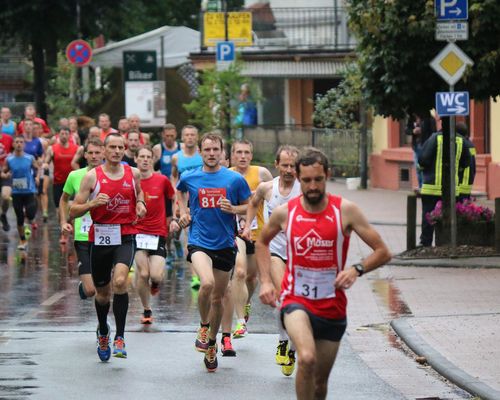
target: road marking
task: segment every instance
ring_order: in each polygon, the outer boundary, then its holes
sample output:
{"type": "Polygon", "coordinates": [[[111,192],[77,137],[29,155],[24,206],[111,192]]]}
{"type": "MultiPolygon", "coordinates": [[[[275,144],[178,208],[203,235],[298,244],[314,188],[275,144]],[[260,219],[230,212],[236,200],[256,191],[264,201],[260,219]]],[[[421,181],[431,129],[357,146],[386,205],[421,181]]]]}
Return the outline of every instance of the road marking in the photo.
{"type": "Polygon", "coordinates": [[[41,302],[41,306],[52,306],[64,297],[65,297],[65,292],[61,291],[56,293],[47,299],[42,303],[41,302]]]}

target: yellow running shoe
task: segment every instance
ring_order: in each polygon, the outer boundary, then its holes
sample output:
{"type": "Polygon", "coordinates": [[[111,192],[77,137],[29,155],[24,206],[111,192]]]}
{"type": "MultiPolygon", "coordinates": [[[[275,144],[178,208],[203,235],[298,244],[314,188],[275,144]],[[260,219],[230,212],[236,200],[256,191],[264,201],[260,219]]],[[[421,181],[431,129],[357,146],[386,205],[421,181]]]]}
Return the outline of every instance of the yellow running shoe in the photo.
{"type": "Polygon", "coordinates": [[[289,376],[293,374],[295,363],[295,351],[289,349],[288,354],[288,363],[284,365],[281,366],[281,370],[282,372],[285,376],[289,376]]]}
{"type": "Polygon", "coordinates": [[[239,322],[238,324],[237,322],[236,328],[233,333],[233,338],[236,339],[242,338],[246,336],[247,336],[248,333],[247,328],[245,323],[239,322]]]}
{"type": "Polygon", "coordinates": [[[284,365],[288,363],[289,362],[287,354],[288,350],[288,341],[286,340],[281,340],[283,341],[279,341],[276,352],[275,361],[276,359],[276,364],[280,365],[284,365]]]}

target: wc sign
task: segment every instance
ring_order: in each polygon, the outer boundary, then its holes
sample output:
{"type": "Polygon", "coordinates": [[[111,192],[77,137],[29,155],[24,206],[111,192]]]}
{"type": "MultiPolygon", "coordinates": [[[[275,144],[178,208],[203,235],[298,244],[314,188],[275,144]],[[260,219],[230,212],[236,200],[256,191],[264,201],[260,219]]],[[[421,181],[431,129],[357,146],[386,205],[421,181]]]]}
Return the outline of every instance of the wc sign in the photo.
{"type": "Polygon", "coordinates": [[[216,64],[218,70],[224,70],[228,69],[229,65],[235,60],[235,47],[234,42],[230,41],[226,41],[222,42],[217,42],[216,49],[216,64]]]}
{"type": "Polygon", "coordinates": [[[464,116],[469,115],[469,92],[436,92],[436,109],[437,113],[440,117],[449,116],[464,116]]]}

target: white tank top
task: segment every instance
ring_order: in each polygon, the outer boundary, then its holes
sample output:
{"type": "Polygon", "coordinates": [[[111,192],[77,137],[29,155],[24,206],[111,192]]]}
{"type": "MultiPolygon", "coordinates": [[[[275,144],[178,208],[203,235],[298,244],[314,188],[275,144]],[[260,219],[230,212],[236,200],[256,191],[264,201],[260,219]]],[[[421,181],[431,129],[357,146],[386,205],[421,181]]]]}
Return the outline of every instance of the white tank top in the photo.
{"type": "MultiPolygon", "coordinates": [[[[299,180],[295,180],[294,184],[290,193],[286,196],[281,195],[279,188],[279,182],[280,176],[273,178],[273,185],[270,200],[265,202],[264,214],[266,222],[274,209],[279,206],[286,203],[291,199],[300,195],[301,193],[299,180]]],[[[280,231],[273,239],[270,243],[270,252],[280,257],[285,261],[287,258],[287,239],[284,231],[280,231]]]]}

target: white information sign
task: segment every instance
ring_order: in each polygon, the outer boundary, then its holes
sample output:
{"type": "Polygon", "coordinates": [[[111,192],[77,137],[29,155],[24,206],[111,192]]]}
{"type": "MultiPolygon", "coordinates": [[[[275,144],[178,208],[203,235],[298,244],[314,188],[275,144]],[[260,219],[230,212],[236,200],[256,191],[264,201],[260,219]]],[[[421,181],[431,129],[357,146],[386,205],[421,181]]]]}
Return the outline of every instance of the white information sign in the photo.
{"type": "Polygon", "coordinates": [[[436,41],[461,41],[468,40],[468,22],[437,22],[436,26],[435,37],[436,41]]]}

